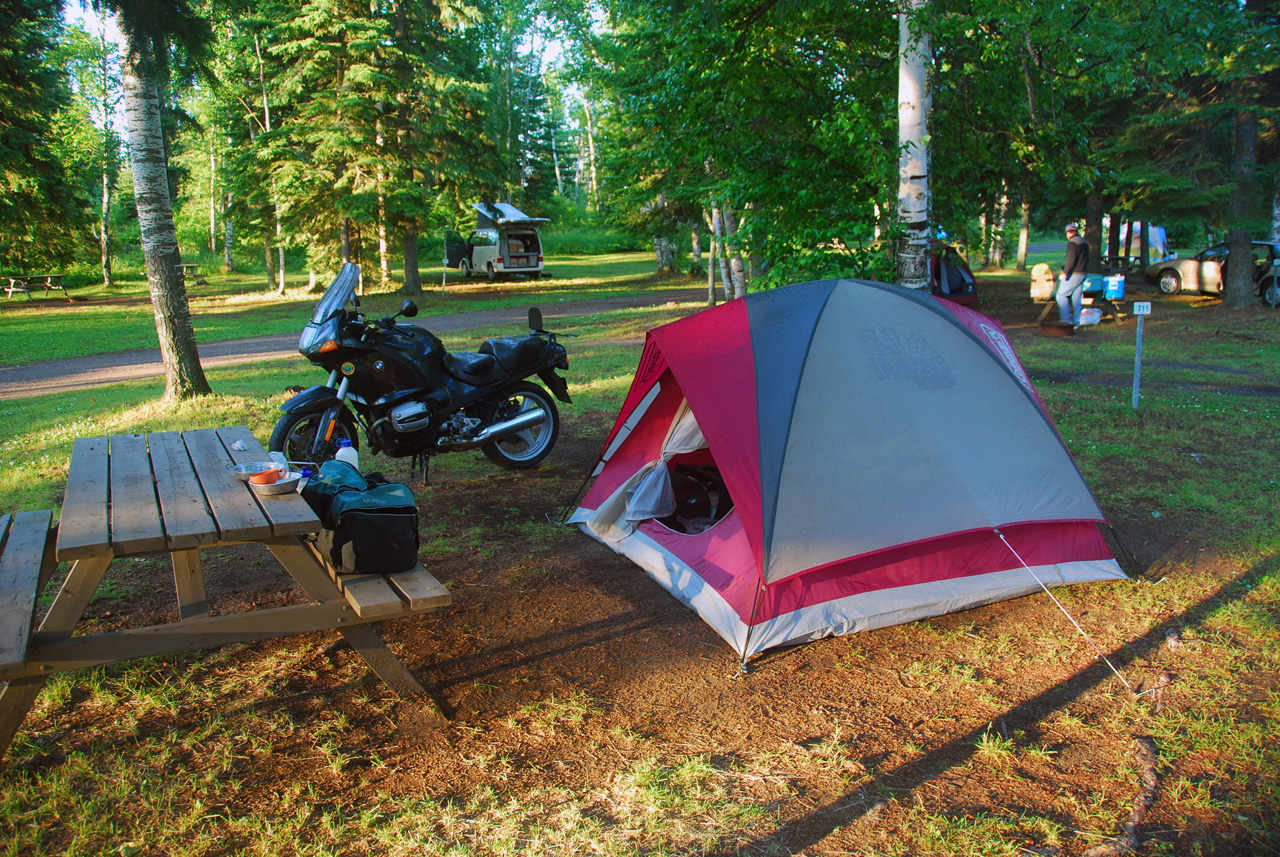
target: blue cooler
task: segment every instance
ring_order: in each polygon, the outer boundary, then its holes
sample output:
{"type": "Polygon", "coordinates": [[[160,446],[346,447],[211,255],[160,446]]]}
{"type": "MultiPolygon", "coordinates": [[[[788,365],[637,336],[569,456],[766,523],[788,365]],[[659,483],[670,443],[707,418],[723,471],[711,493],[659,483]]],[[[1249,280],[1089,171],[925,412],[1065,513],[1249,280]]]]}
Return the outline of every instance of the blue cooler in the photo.
{"type": "Polygon", "coordinates": [[[1125,279],[1124,275],[1112,275],[1104,278],[1103,283],[1104,298],[1108,300],[1116,300],[1124,298],[1125,284],[1125,279]]]}
{"type": "Polygon", "coordinates": [[[1094,295],[1102,292],[1104,287],[1102,274],[1086,274],[1083,286],[1082,294],[1087,295],[1094,295]]]}

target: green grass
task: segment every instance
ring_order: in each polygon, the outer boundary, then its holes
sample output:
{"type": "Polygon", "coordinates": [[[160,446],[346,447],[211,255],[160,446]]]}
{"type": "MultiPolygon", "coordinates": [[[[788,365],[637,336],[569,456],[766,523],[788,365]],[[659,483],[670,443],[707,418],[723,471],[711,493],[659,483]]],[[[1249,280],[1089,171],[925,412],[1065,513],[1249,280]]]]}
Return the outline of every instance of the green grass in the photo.
{"type": "MultiPolygon", "coordinates": [[[[71,294],[83,300],[68,304],[64,299],[0,301],[0,365],[158,348],[154,317],[144,279],[123,279],[108,293],[101,285],[74,287],[71,294]]],[[[536,305],[640,293],[652,289],[690,285],[688,280],[654,277],[652,258],[643,252],[607,255],[553,258],[547,264],[553,278],[534,281],[521,280],[493,285],[481,280],[465,280],[450,270],[447,283],[441,288],[440,267],[422,269],[423,293],[414,297],[423,317],[506,307],[536,305]]],[[[310,291],[306,277],[291,277],[284,295],[267,290],[260,275],[208,273],[204,285],[191,284],[187,289],[197,341],[203,343],[281,334],[300,334],[320,296],[310,291]]],[[[361,308],[374,317],[396,313],[402,300],[398,275],[387,290],[368,280],[361,308]]]]}
{"type": "MultiPolygon", "coordinates": [[[[584,691],[545,696],[512,710],[509,723],[459,723],[456,762],[485,771],[486,783],[460,792],[389,775],[398,768],[414,772],[415,757],[384,758],[396,700],[362,681],[365,669],[353,657],[316,669],[313,640],[221,650],[54,676],[0,769],[0,854],[420,854],[424,855],[790,853],[769,835],[822,806],[850,821],[828,850],[870,854],[969,854],[1080,853],[1114,835],[1141,786],[1125,742],[1149,735],[1160,747],[1158,814],[1144,831],[1148,853],[1172,853],[1174,834],[1200,838],[1207,854],[1274,851],[1280,791],[1280,695],[1280,480],[1275,469],[1280,402],[1253,389],[1280,377],[1276,316],[1206,312],[1195,299],[1158,300],[1146,327],[1143,399],[1136,413],[1130,403],[1134,324],[1105,324],[1065,340],[1037,337],[1023,275],[982,276],[982,308],[997,307],[1043,400],[1105,511],[1123,533],[1155,520],[1189,549],[1152,568],[1161,581],[1058,590],[1058,596],[1131,680],[1146,687],[1165,668],[1175,677],[1162,708],[1149,695],[1134,700],[1112,678],[1060,705],[1050,693],[1033,717],[1005,725],[1002,719],[1038,690],[1020,687],[1020,671],[1095,661],[1062,616],[1027,624],[1012,610],[937,619],[814,645],[850,683],[880,683],[932,715],[919,724],[893,722],[894,707],[813,713],[811,735],[779,735],[763,709],[787,703],[772,693],[770,666],[757,675],[762,730],[721,755],[723,736],[689,735],[687,744],[664,744],[640,734],[649,721],[637,714],[633,730],[613,727],[609,700],[584,691]],[[533,741],[562,741],[599,768],[592,782],[531,775],[521,749],[536,757],[533,741]],[[72,750],[61,751],[67,709],[86,713],[72,750]],[[311,692],[328,682],[303,715],[294,712],[293,680],[311,692]],[[1042,804],[1011,806],[1000,793],[1039,787],[1042,804]],[[1184,572],[1204,551],[1216,558],[1217,577],[1184,572]],[[518,737],[486,745],[482,726],[518,737]],[[940,774],[926,774],[944,743],[950,748],[940,774]],[[263,770],[284,777],[264,790],[263,770]],[[1071,752],[1088,762],[1067,769],[1071,752]],[[902,652],[931,653],[904,663],[902,652]]],[[[210,371],[218,396],[161,409],[159,381],[121,384],[68,395],[0,401],[0,511],[58,507],[71,441],[80,435],[246,423],[264,440],[289,384],[313,381],[319,372],[299,358],[210,371]]],[[[611,414],[629,386],[642,331],[698,308],[695,303],[569,317],[572,405],[562,409],[567,420],[611,414]]],[[[566,537],[542,524],[423,520],[423,555],[443,561],[474,550],[510,588],[532,591],[551,580],[541,558],[566,537]]],[[[476,453],[438,458],[420,499],[427,508],[446,508],[457,481],[490,479],[495,471],[476,453]]],[[[525,302],[533,284],[459,286],[456,300],[525,302]]],[[[636,260],[619,259],[616,283],[580,283],[582,293],[631,288],[636,260]]],[[[499,681],[484,673],[466,686],[487,694],[499,681]]],[[[451,347],[471,347],[477,331],[449,334],[451,347]]],[[[1132,545],[1154,558],[1169,549],[1132,545]]]]}

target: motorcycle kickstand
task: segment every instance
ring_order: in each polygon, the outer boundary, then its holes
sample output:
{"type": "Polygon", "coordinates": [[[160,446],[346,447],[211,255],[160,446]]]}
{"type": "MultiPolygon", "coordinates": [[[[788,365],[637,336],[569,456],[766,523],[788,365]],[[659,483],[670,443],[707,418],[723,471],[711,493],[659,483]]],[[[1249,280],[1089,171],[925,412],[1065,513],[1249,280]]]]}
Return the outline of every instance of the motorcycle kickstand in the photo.
{"type": "Polygon", "coordinates": [[[416,456],[415,465],[420,470],[422,482],[425,487],[428,483],[430,456],[424,454],[416,456]]]}

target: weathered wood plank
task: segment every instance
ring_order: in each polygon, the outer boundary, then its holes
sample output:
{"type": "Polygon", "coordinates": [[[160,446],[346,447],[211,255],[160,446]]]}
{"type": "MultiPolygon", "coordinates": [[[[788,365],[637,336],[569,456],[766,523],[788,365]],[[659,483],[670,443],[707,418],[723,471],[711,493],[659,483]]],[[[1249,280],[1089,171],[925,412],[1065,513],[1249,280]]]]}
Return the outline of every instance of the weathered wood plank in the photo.
{"type": "Polygon", "coordinates": [[[399,596],[380,575],[338,576],[337,583],[347,600],[361,618],[381,618],[402,613],[405,607],[399,596]]]}
{"type": "Polygon", "coordinates": [[[4,755],[39,693],[46,683],[44,675],[38,677],[10,680],[0,687],[0,758],[4,755]]]}
{"type": "Polygon", "coordinates": [[[29,651],[25,668],[27,675],[42,675],[122,661],[304,633],[342,628],[363,622],[343,600],[320,604],[293,605],[244,613],[197,617],[180,622],[45,642],[38,637],[29,651]]]}
{"type": "Polygon", "coordinates": [[[178,432],[161,432],[148,435],[150,460],[169,550],[180,550],[216,543],[219,535],[218,527],[205,501],[202,489],[181,436],[178,432]]]}
{"type": "Polygon", "coordinates": [[[163,551],[167,545],[148,453],[145,435],[132,434],[110,436],[111,545],[115,554],[120,556],[163,551]]]}
{"type": "MultiPolygon", "coordinates": [[[[269,521],[275,536],[301,535],[317,532],[320,527],[319,519],[299,494],[295,493],[255,498],[269,521]]],[[[246,426],[217,429],[217,433],[235,463],[269,460],[269,455],[246,426]],[[243,445],[243,450],[235,448],[243,445]]]]}
{"type": "Polygon", "coordinates": [[[110,539],[108,504],[109,492],[108,441],[106,437],[80,438],[74,441],[67,482],[60,516],[57,546],[58,561],[71,561],[99,555],[108,550],[110,539]]]}
{"type": "Polygon", "coordinates": [[[113,558],[109,550],[105,555],[75,561],[34,637],[36,641],[44,642],[71,636],[102,579],[109,564],[113,558]]]}
{"type": "Polygon", "coordinates": [[[0,673],[8,672],[24,662],[31,634],[40,574],[47,543],[51,537],[52,511],[45,510],[19,513],[12,517],[0,556],[0,673]]]}
{"type": "Polygon", "coordinates": [[[174,573],[180,620],[184,620],[208,614],[208,604],[200,561],[199,551],[195,549],[171,552],[171,560],[174,573]]]}
{"type": "Polygon", "coordinates": [[[400,594],[414,611],[424,611],[447,606],[452,603],[452,594],[434,576],[420,565],[409,571],[385,576],[387,580],[400,594]]]}
{"type": "Polygon", "coordinates": [[[220,530],[222,541],[253,541],[272,536],[271,528],[247,483],[242,482],[227,468],[232,460],[213,429],[203,429],[184,432],[183,439],[210,508],[220,530]]]}
{"type": "Polygon", "coordinates": [[[342,599],[342,595],[327,565],[320,556],[314,545],[295,537],[282,537],[266,541],[268,548],[290,574],[307,595],[315,601],[323,602],[342,599]]]}
{"type": "MultiPolygon", "coordinates": [[[[366,624],[337,628],[343,637],[361,656],[370,667],[394,693],[403,699],[425,702],[428,698],[425,690],[408,669],[390,650],[374,629],[366,624]]],[[[440,713],[424,706],[421,712],[432,720],[437,727],[445,726],[446,722],[440,713]]]]}

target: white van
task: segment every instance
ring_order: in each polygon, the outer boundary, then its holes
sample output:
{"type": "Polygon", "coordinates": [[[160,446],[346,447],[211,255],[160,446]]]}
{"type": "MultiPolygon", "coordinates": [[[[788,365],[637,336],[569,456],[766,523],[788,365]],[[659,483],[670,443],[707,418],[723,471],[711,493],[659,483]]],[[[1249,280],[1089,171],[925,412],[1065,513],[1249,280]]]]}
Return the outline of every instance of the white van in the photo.
{"type": "Polygon", "coordinates": [[[477,212],[477,227],[464,241],[460,233],[450,230],[446,232],[444,265],[460,269],[464,277],[470,277],[473,273],[482,272],[492,281],[520,273],[532,279],[538,279],[544,271],[544,258],[537,226],[549,222],[548,218],[532,218],[507,203],[477,203],[472,206],[477,212]]]}

